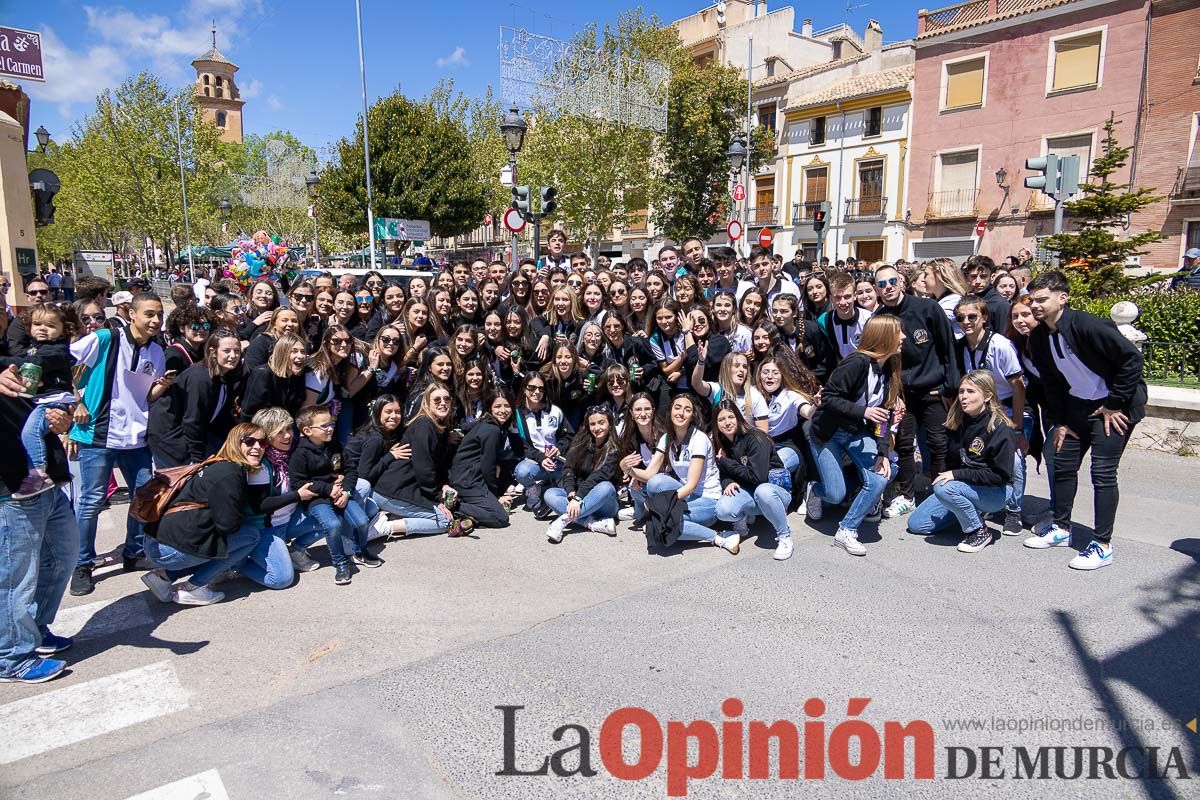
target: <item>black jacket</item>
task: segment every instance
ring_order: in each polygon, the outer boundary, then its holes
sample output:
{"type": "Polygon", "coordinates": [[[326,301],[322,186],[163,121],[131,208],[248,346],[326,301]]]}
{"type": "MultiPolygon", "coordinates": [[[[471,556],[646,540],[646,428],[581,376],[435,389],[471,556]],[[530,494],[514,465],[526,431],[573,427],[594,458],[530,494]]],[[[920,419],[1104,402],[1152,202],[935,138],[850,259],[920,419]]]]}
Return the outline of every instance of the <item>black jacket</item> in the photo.
{"type": "Polygon", "coordinates": [[[49,342],[38,342],[30,340],[29,344],[23,351],[12,351],[24,354],[19,356],[0,357],[0,367],[30,363],[36,364],[42,368],[40,387],[35,388],[35,393],[40,395],[55,392],[74,393],[72,371],[75,361],[69,350],[69,344],[64,338],[49,342]]]}
{"type": "MultiPolygon", "coordinates": [[[[332,442],[324,447],[312,442],[301,434],[288,462],[290,487],[298,487],[311,483],[311,490],[319,496],[307,504],[329,503],[331,497],[337,472],[334,462],[335,455],[340,462],[340,453],[336,449],[336,443],[332,442]]],[[[345,491],[353,491],[353,486],[344,486],[345,491]]]]}
{"type": "MultiPolygon", "coordinates": [[[[14,398],[0,395],[0,450],[6,457],[0,460],[0,478],[8,489],[0,488],[0,493],[5,494],[18,490],[28,471],[27,456],[21,437],[22,429],[33,408],[32,400],[25,398],[14,398]]],[[[49,432],[42,438],[46,449],[46,472],[58,483],[70,482],[71,477],[65,451],[58,436],[49,432]]]]}
{"type": "Polygon", "coordinates": [[[269,367],[264,365],[249,372],[240,406],[242,421],[250,421],[256,411],[264,408],[279,407],[294,412],[304,406],[305,395],[304,374],[283,378],[278,377],[269,367]]]}
{"type": "Polygon", "coordinates": [[[669,490],[648,496],[645,505],[647,515],[645,522],[645,534],[648,546],[664,548],[674,544],[678,539],[682,530],[683,515],[687,512],[687,503],[679,499],[676,491],[669,490]]]}
{"type": "Polygon", "coordinates": [[[164,348],[165,369],[168,371],[175,370],[178,375],[202,359],[202,353],[198,352],[180,337],[164,348]]]}
{"type": "Polygon", "coordinates": [[[275,344],[276,338],[268,333],[263,332],[251,340],[243,355],[243,363],[245,371],[250,372],[261,367],[266,366],[275,344]]]}
{"type": "MultiPolygon", "coordinates": [[[[865,400],[868,388],[868,376],[872,369],[878,369],[869,356],[863,353],[850,353],[834,370],[824,387],[821,406],[815,412],[812,421],[814,432],[820,440],[828,441],[838,430],[844,430],[856,435],[870,432],[875,436],[882,452],[887,450],[887,437],[876,431],[873,424],[863,419],[867,406],[865,400]]],[[[890,373],[880,370],[880,376],[884,383],[884,395],[886,396],[890,383],[890,373]]]]}
{"type": "Polygon", "coordinates": [[[206,365],[202,363],[186,368],[171,386],[151,405],[147,433],[147,443],[154,453],[165,455],[176,464],[198,463],[216,450],[214,443],[224,440],[233,423],[233,396],[231,387],[225,378],[211,376],[206,365]]]}
{"type": "Polygon", "coordinates": [[[344,450],[344,459],[346,466],[347,482],[352,471],[357,478],[366,479],[374,488],[381,476],[396,459],[389,452],[393,443],[387,443],[378,431],[371,429],[366,433],[352,437],[344,450]],[[355,461],[355,450],[357,450],[357,457],[355,461]]]}
{"type": "Polygon", "coordinates": [[[998,424],[990,434],[987,430],[989,415],[985,413],[973,419],[963,414],[963,423],[958,430],[948,430],[947,465],[955,479],[972,485],[997,487],[1006,486],[1011,479],[1014,466],[1015,432],[1008,425],[998,424]]]}
{"type": "Polygon", "coordinates": [[[222,461],[209,465],[186,482],[173,503],[192,502],[203,504],[201,508],[164,515],[157,525],[147,526],[147,533],[160,542],[184,553],[208,559],[219,559],[227,556],[227,538],[240,528],[244,517],[247,491],[247,477],[245,469],[232,462],[222,461]]]}
{"type": "Polygon", "coordinates": [[[981,296],[987,305],[989,316],[989,326],[992,331],[1002,333],[1007,329],[1011,308],[1010,302],[998,292],[994,286],[990,286],[981,296]]]}
{"type": "Polygon", "coordinates": [[[431,509],[443,501],[442,487],[446,480],[451,459],[447,439],[448,431],[439,432],[429,418],[422,415],[417,417],[406,430],[401,441],[411,445],[411,457],[407,460],[392,460],[375,483],[375,490],[383,496],[431,509]]]}
{"type": "Polygon", "coordinates": [[[606,455],[597,461],[597,454],[594,450],[592,438],[589,434],[581,433],[572,444],[572,452],[577,448],[582,448],[584,452],[579,455],[581,459],[579,469],[573,469],[569,466],[573,461],[575,453],[568,453],[567,464],[561,471],[561,487],[569,493],[574,492],[582,499],[597,485],[602,482],[617,483],[619,453],[617,447],[609,447],[606,455]]]}
{"type": "Polygon", "coordinates": [[[902,381],[905,393],[926,394],[936,391],[949,398],[957,392],[959,377],[954,351],[955,340],[952,328],[942,308],[936,301],[926,298],[904,295],[897,306],[891,307],[881,304],[875,315],[894,315],[900,319],[906,336],[902,349],[902,381]]]}
{"type": "Polygon", "coordinates": [[[753,493],[759,485],[769,482],[769,470],[783,468],[783,463],[770,439],[759,430],[751,429],[737,439],[722,457],[717,458],[716,461],[723,488],[735,483],[747,492],[753,493]]]}
{"type": "Polygon", "coordinates": [[[483,416],[466,434],[458,446],[450,465],[448,483],[464,494],[477,493],[482,486],[494,495],[499,496],[504,492],[497,473],[497,467],[504,449],[506,440],[512,444],[517,455],[523,453],[523,441],[509,430],[502,429],[490,416],[483,416]]]}
{"type": "Polygon", "coordinates": [[[648,341],[644,337],[629,335],[624,335],[621,347],[615,347],[605,338],[604,348],[607,356],[612,362],[622,364],[628,369],[631,365],[640,367],[642,371],[641,378],[637,386],[631,386],[631,392],[638,391],[645,388],[649,388],[652,384],[657,385],[662,376],[661,368],[655,360],[648,341]]]}
{"type": "Polygon", "coordinates": [[[1088,417],[1101,406],[1123,411],[1133,424],[1144,418],[1147,390],[1143,377],[1143,358],[1141,352],[1110,322],[1083,311],[1066,308],[1059,319],[1056,332],[1087,368],[1105,381],[1110,395],[1102,400],[1089,401],[1070,396],[1070,386],[1054,362],[1052,333],[1047,325],[1041,324],[1031,331],[1029,339],[1030,356],[1045,385],[1044,401],[1052,419],[1076,430],[1086,426],[1088,417]]]}

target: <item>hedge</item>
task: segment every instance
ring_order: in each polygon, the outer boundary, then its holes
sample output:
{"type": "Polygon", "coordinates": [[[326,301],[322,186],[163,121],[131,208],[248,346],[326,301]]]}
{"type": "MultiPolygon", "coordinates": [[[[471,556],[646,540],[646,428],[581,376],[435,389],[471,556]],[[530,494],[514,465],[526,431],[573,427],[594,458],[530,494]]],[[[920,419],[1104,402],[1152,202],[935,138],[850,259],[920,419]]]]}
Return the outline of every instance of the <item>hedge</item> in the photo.
{"type": "Polygon", "coordinates": [[[1133,324],[1152,341],[1191,344],[1200,343],[1200,292],[1184,290],[1176,291],[1154,291],[1145,290],[1094,298],[1072,298],[1072,305],[1107,319],[1113,306],[1119,301],[1130,301],[1137,305],[1140,311],[1139,317],[1133,324]]]}

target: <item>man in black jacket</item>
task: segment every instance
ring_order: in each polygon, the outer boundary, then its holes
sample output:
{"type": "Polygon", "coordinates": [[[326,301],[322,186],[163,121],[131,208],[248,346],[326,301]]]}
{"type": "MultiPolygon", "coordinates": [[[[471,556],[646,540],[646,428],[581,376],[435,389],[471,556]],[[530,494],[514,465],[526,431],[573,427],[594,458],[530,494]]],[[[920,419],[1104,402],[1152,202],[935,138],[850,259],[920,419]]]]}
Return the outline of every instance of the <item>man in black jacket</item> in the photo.
{"type": "Polygon", "coordinates": [[[987,305],[991,330],[1002,333],[1006,329],[1011,309],[1010,304],[995,288],[992,282],[997,266],[989,256],[974,256],[966,262],[963,271],[972,293],[982,298],[987,305]]]}
{"type": "Polygon", "coordinates": [[[930,462],[923,467],[932,476],[945,470],[947,437],[945,426],[948,402],[956,395],[959,377],[955,354],[953,330],[941,306],[934,300],[904,294],[901,288],[899,271],[889,265],[876,270],[875,281],[881,302],[876,315],[892,314],[900,319],[906,337],[902,349],[902,378],[905,413],[898,430],[896,449],[899,463],[895,487],[896,495],[884,510],[884,517],[893,518],[911,512],[916,506],[913,482],[916,475],[915,449],[918,425],[924,432],[930,462]]]}
{"type": "Polygon", "coordinates": [[[1029,284],[1031,308],[1040,325],[1031,332],[1029,343],[1031,357],[1045,384],[1045,399],[1050,418],[1054,420],[1054,524],[1044,533],[1026,539],[1024,546],[1037,549],[1070,545],[1071,515],[1083,456],[1090,450],[1095,515],[1094,540],[1068,564],[1073,569],[1091,570],[1112,564],[1111,538],[1119,499],[1117,476],[1119,462],[1134,426],[1144,417],[1147,392],[1142,374],[1143,360],[1140,351],[1118,331],[1113,323],[1068,307],[1069,284],[1063,274],[1054,270],[1039,276],[1029,284]]]}

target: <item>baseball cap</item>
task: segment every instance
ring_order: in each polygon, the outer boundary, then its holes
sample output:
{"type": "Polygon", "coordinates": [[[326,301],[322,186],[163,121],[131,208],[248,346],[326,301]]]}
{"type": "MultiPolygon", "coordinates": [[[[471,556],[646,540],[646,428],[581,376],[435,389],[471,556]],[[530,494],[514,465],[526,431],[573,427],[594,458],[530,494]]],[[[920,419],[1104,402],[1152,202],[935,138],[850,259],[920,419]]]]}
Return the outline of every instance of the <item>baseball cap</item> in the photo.
{"type": "Polygon", "coordinates": [[[117,291],[111,297],[111,301],[114,306],[118,306],[124,304],[133,302],[133,293],[126,291],[117,291]]]}
{"type": "Polygon", "coordinates": [[[1191,248],[1185,252],[1185,257],[1189,259],[1200,258],[1200,248],[1191,248]]]}

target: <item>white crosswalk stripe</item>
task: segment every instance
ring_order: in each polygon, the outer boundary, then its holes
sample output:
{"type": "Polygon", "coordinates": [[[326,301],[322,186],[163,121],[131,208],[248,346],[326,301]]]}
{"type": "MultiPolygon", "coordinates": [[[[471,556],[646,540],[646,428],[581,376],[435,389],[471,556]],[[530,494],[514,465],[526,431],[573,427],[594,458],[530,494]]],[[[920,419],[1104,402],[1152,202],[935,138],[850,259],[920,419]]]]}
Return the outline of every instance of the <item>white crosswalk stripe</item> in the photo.
{"type": "Polygon", "coordinates": [[[57,635],[86,640],[101,638],[123,630],[154,624],[155,620],[150,611],[147,592],[96,602],[60,610],[50,628],[57,635]]]}
{"type": "Polygon", "coordinates": [[[84,682],[0,706],[0,764],[7,764],[188,708],[188,698],[170,661],[162,661],[131,670],[84,682]]]}
{"type": "Polygon", "coordinates": [[[218,771],[213,769],[148,791],[131,797],[126,800],[197,800],[202,797],[206,800],[230,800],[218,771]]]}

